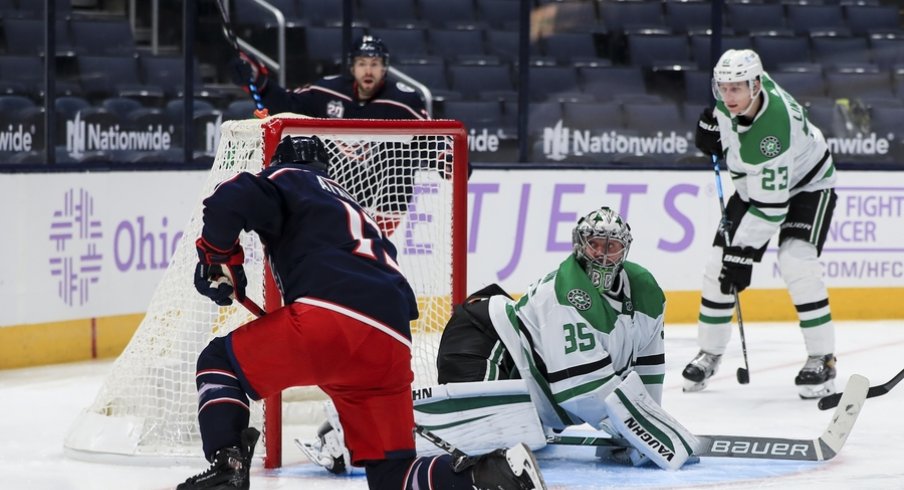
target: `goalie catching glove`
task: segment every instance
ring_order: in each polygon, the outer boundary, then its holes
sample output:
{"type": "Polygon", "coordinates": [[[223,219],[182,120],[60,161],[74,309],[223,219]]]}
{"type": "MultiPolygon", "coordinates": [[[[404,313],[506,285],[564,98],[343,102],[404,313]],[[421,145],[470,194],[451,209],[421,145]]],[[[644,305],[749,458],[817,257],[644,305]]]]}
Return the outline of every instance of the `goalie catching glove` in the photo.
{"type": "Polygon", "coordinates": [[[233,295],[240,301],[244,299],[247,282],[243,266],[244,260],[243,250],[237,240],[229,250],[219,250],[202,238],[197,238],[196,245],[199,257],[199,262],[196,267],[194,281],[196,289],[199,293],[209,298],[218,305],[223,306],[231,305],[233,295]]]}

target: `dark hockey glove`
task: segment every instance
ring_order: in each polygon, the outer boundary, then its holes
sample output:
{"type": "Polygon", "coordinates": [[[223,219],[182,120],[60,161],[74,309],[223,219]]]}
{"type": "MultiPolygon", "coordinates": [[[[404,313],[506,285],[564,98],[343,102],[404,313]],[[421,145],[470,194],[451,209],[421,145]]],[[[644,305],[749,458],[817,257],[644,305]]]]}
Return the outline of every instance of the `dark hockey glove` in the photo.
{"type": "Polygon", "coordinates": [[[262,93],[268,82],[268,70],[266,66],[250,54],[240,51],[238,56],[230,61],[230,65],[233,81],[236,85],[241,86],[247,93],[249,82],[254,82],[258,93],[262,93]]]}
{"type": "Polygon", "coordinates": [[[243,248],[236,242],[229,250],[223,251],[214,247],[202,238],[198,238],[196,245],[199,257],[199,262],[196,267],[194,282],[198,292],[214,301],[217,305],[227,306],[232,304],[232,297],[233,293],[240,301],[244,299],[247,282],[243,266],[244,260],[243,248]]]}
{"type": "Polygon", "coordinates": [[[755,249],[751,247],[743,247],[729,246],[724,249],[722,260],[722,268],[719,277],[720,287],[722,294],[732,294],[732,288],[739,293],[748,287],[751,282],[751,277],[754,260],[755,249]]]}
{"type": "Polygon", "coordinates": [[[723,150],[721,145],[719,127],[712,110],[713,109],[706,107],[701,114],[697,125],[695,137],[695,146],[706,155],[711,157],[715,155],[718,158],[722,158],[723,150]]]}

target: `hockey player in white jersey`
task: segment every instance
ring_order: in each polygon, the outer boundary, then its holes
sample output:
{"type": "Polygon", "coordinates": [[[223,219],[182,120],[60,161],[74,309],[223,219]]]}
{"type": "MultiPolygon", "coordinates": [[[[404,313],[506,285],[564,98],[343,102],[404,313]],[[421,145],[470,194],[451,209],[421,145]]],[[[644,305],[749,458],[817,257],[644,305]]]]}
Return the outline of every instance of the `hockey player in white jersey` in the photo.
{"type": "Polygon", "coordinates": [[[699,353],[684,369],[685,391],[702,391],[718,368],[732,333],[730,323],[734,306],[734,291],[741,292],[750,285],[753,264],[760,261],[771,238],[778,232],[778,265],[798,315],[808,357],[794,381],[802,398],[818,398],[834,392],[835,364],[835,335],[819,257],[826,238],[836,201],[835,187],[836,175],[833,160],[821,131],[809,122],[804,109],[763,70],[759,56],[753,50],[728,50],[719,59],[713,71],[713,91],[717,101],[715,110],[705,109],[700,118],[696,133],[696,146],[707,155],[724,158],[736,190],[727,203],[730,243],[725,244],[721,232],[716,233],[712,254],[704,273],[698,335],[699,353]]]}
{"type": "Polygon", "coordinates": [[[626,261],[632,240],[630,228],[611,208],[603,207],[581,217],[573,231],[573,252],[556,269],[529,287],[521,299],[515,302],[495,284],[470,296],[465,304],[457,306],[443,333],[436,361],[441,384],[522,378],[545,430],[555,431],[585,423],[628,441],[628,446],[613,459],[641,464],[648,459],[666,469],[680,468],[692,454],[698,440],[660,407],[665,368],[663,329],[665,296],[651,273],[638,264],[626,261]]]}

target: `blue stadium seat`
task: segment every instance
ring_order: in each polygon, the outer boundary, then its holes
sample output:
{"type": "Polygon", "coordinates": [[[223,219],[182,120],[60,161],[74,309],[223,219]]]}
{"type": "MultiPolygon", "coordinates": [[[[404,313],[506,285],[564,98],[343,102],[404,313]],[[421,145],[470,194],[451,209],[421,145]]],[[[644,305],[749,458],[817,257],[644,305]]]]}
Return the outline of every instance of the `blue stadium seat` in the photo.
{"type": "Polygon", "coordinates": [[[114,55],[131,54],[136,51],[134,36],[127,20],[117,21],[73,19],[70,22],[70,28],[74,45],[79,54],[96,55],[114,55]]]}
{"type": "Polygon", "coordinates": [[[254,112],[256,109],[255,103],[251,100],[247,99],[242,99],[230,102],[223,114],[223,120],[241,120],[254,118],[254,112]]]}
{"type": "Polygon", "coordinates": [[[131,113],[143,107],[141,103],[133,99],[121,97],[111,97],[101,101],[101,107],[108,112],[114,114],[122,121],[126,121],[131,113]]]}
{"type": "Polygon", "coordinates": [[[875,106],[870,108],[870,121],[871,129],[883,137],[890,134],[895,136],[895,140],[900,142],[904,133],[904,124],[901,123],[904,121],[904,107],[900,106],[889,107],[887,106],[875,106]]]}
{"type": "Polygon", "coordinates": [[[519,16],[521,2],[518,0],[477,0],[477,6],[478,18],[484,22],[493,29],[516,30],[519,16]]]}
{"type": "Polygon", "coordinates": [[[814,32],[843,32],[848,30],[844,17],[841,6],[833,4],[819,5],[821,4],[791,4],[786,6],[788,27],[794,30],[796,34],[803,35],[808,35],[814,32]]]}
{"type": "Polygon", "coordinates": [[[564,125],[570,128],[592,130],[596,131],[601,130],[616,129],[620,129],[624,127],[621,106],[615,102],[601,102],[585,103],[562,103],[562,112],[564,125]]]}
{"type": "MultiPolygon", "coordinates": [[[[175,99],[167,102],[163,113],[173,121],[181,121],[184,111],[184,103],[183,99],[175,99]]],[[[209,113],[216,110],[213,105],[205,101],[195,99],[193,102],[193,113],[196,115],[209,113]]]]}
{"type": "Polygon", "coordinates": [[[638,33],[627,34],[629,58],[632,65],[644,67],[650,67],[667,64],[687,64],[690,60],[690,52],[686,35],[649,35],[638,33]]]}
{"type": "Polygon", "coordinates": [[[575,92],[579,91],[579,87],[577,75],[574,67],[570,66],[531,66],[529,69],[529,82],[530,99],[537,101],[541,101],[554,98],[555,94],[566,92],[575,92]]]}
{"type": "Polygon", "coordinates": [[[899,8],[891,5],[874,6],[868,5],[845,5],[843,8],[848,25],[854,35],[867,35],[874,32],[902,32],[902,20],[899,12],[899,8]]]}
{"type": "Polygon", "coordinates": [[[296,23],[310,25],[329,25],[341,22],[342,18],[342,2],[338,2],[334,0],[296,0],[296,10],[298,18],[294,20],[296,23]]]}
{"type": "Polygon", "coordinates": [[[439,62],[429,63],[413,63],[395,64],[395,67],[407,75],[424,84],[432,90],[438,90],[445,91],[450,89],[446,75],[445,64],[441,59],[439,62]]]}
{"type": "Polygon", "coordinates": [[[70,119],[74,118],[75,114],[90,107],[90,103],[84,98],[77,96],[62,96],[54,99],[55,110],[58,118],[66,119],[70,119]]]}
{"type": "Polygon", "coordinates": [[[430,49],[433,54],[449,58],[453,58],[460,55],[486,54],[483,37],[483,31],[475,29],[432,29],[429,31],[430,45],[430,49]]]}
{"type": "Polygon", "coordinates": [[[20,95],[0,95],[0,114],[9,115],[13,115],[27,109],[36,107],[35,103],[31,98],[20,95]]]}
{"type": "MultiPolygon", "coordinates": [[[[305,48],[309,59],[318,62],[328,62],[341,61],[342,53],[342,29],[337,27],[307,26],[304,30],[305,48]]],[[[363,29],[359,28],[353,28],[353,38],[357,38],[363,34],[363,29]]]]}
{"type": "Polygon", "coordinates": [[[38,56],[0,56],[0,93],[11,94],[19,94],[33,96],[39,95],[43,81],[44,66],[42,58],[38,56]]]}
{"type": "Polygon", "coordinates": [[[876,64],[882,69],[891,69],[894,65],[904,63],[904,36],[882,37],[874,37],[870,37],[870,44],[872,53],[872,57],[876,64]]]}
{"type": "MultiPolygon", "coordinates": [[[[530,104],[528,108],[528,133],[531,135],[539,135],[546,128],[555,126],[562,118],[562,111],[561,104],[557,101],[539,102],[530,104]]],[[[517,101],[503,102],[503,107],[504,123],[510,127],[515,127],[517,119],[517,101]]]]}
{"type": "Polygon", "coordinates": [[[786,63],[811,62],[810,48],[807,38],[800,36],[754,36],[752,39],[752,47],[759,55],[766,71],[773,70],[786,63]]]}
{"type": "Polygon", "coordinates": [[[771,73],[773,78],[779,85],[796,99],[805,99],[813,97],[822,97],[826,96],[825,85],[821,72],[809,71],[804,71],[786,72],[780,71],[771,73]]]}
{"type": "MultiPolygon", "coordinates": [[[[269,10],[250,0],[232,0],[232,11],[230,19],[234,25],[241,26],[254,26],[259,27],[276,25],[277,20],[274,14],[269,10]]],[[[287,22],[296,20],[301,17],[297,11],[295,0],[268,0],[268,3],[279,10],[284,16],[287,22]]]]}
{"type": "Polygon", "coordinates": [[[450,82],[453,89],[459,92],[466,98],[476,98],[479,93],[485,91],[497,91],[510,90],[514,88],[509,65],[470,65],[452,64],[448,68],[450,82]]]}
{"type": "Polygon", "coordinates": [[[661,2],[655,1],[627,2],[618,1],[599,3],[600,10],[599,15],[602,23],[611,31],[619,32],[648,27],[664,27],[661,2]]]}
{"type": "Polygon", "coordinates": [[[403,57],[408,56],[422,56],[428,54],[426,36],[425,30],[417,27],[411,28],[373,28],[369,29],[369,33],[382,39],[393,57],[399,56],[403,57]]]}
{"type": "Polygon", "coordinates": [[[593,95],[597,100],[606,101],[616,99],[625,95],[646,93],[645,83],[641,69],[633,66],[627,67],[578,67],[577,71],[584,91],[593,95]]]}
{"type": "Polygon", "coordinates": [[[878,71],[871,73],[827,71],[825,75],[828,95],[833,98],[891,98],[895,97],[889,72],[878,71]]]}
{"type": "Polygon", "coordinates": [[[665,12],[665,23],[676,33],[686,33],[692,31],[705,30],[710,28],[712,19],[711,12],[712,8],[711,3],[707,1],[698,0],[696,1],[668,1],[664,2],[665,12]]]}
{"type": "MultiPolygon", "coordinates": [[[[410,24],[418,24],[417,12],[415,2],[415,0],[359,0],[359,6],[356,12],[357,18],[367,20],[371,26],[378,27],[387,27],[410,24]]],[[[335,0],[327,0],[339,5],[342,3],[335,0]]]]}
{"type": "Polygon", "coordinates": [[[553,57],[561,63],[597,58],[598,55],[592,33],[585,32],[565,32],[563,33],[556,33],[542,39],[542,51],[544,55],[553,57]]]}
{"type": "Polygon", "coordinates": [[[138,61],[134,56],[79,56],[77,60],[80,82],[86,96],[101,99],[117,95],[124,89],[136,89],[142,85],[139,74],[138,61]]]}
{"type": "Polygon", "coordinates": [[[458,25],[475,23],[477,19],[477,10],[472,0],[418,0],[420,8],[420,18],[434,27],[450,27],[458,25]]]}
{"type": "Polygon", "coordinates": [[[712,105],[714,101],[712,87],[712,71],[706,70],[699,70],[695,71],[684,71],[685,101],[712,105]]]}
{"type": "Polygon", "coordinates": [[[544,8],[554,10],[551,27],[554,33],[560,33],[579,32],[583,33],[588,32],[592,33],[601,30],[601,25],[599,22],[595,2],[577,1],[557,2],[545,4],[544,8]]]}
{"type": "Polygon", "coordinates": [[[824,37],[811,37],[811,50],[813,61],[820,63],[827,67],[831,67],[842,63],[870,61],[870,51],[866,37],[840,37],[836,36],[824,37]]]}
{"type": "MultiPolygon", "coordinates": [[[[519,33],[515,31],[490,29],[485,31],[486,41],[485,45],[487,53],[498,56],[505,60],[517,60],[519,48],[519,33]]],[[[540,43],[535,42],[530,44],[531,56],[541,55],[540,43]]]]}
{"type": "MultiPolygon", "coordinates": [[[[3,24],[3,36],[8,53],[20,55],[44,55],[44,33],[45,21],[38,19],[4,19],[3,24]]],[[[74,50],[66,21],[57,21],[55,32],[56,40],[55,53],[66,53],[74,50]]]]}
{"type": "MultiPolygon", "coordinates": [[[[140,72],[145,85],[158,88],[168,97],[176,96],[184,92],[184,60],[180,57],[158,56],[141,56],[139,60],[140,72]]],[[[193,80],[195,89],[199,89],[202,84],[199,68],[197,64],[193,64],[193,80]]]]}
{"type": "Polygon", "coordinates": [[[654,135],[658,132],[674,131],[679,133],[683,133],[693,130],[693,127],[687,127],[677,104],[671,102],[661,103],[638,103],[632,102],[623,104],[624,119],[626,128],[636,130],[642,134],[654,135]]]}
{"type": "MultiPolygon", "coordinates": [[[[19,0],[17,3],[17,16],[21,18],[43,19],[45,14],[45,2],[33,0],[19,0]]],[[[58,19],[61,19],[70,16],[72,10],[70,0],[55,0],[55,13],[58,19]]]]}
{"type": "Polygon", "coordinates": [[[726,5],[726,16],[729,21],[730,25],[734,30],[738,34],[785,28],[786,24],[783,6],[777,3],[771,4],[745,3],[730,3],[726,5]]]}
{"type": "MultiPolygon", "coordinates": [[[[691,53],[693,58],[696,62],[699,69],[704,70],[711,70],[721,53],[716,53],[714,60],[710,55],[710,36],[694,34],[690,36],[691,53]]],[[[734,35],[732,36],[724,36],[721,40],[721,48],[723,51],[729,49],[748,49],[752,48],[752,43],[750,37],[746,35],[734,35]]]]}
{"type": "Polygon", "coordinates": [[[503,126],[502,106],[499,102],[477,101],[449,101],[444,104],[443,118],[455,119],[463,122],[468,129],[474,128],[479,131],[484,128],[494,130],[503,126]]]}

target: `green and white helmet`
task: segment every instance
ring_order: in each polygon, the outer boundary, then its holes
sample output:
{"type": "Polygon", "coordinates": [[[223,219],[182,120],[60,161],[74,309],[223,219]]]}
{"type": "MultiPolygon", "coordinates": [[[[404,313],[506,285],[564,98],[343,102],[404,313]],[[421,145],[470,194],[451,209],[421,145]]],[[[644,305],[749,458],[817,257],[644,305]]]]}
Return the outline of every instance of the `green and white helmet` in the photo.
{"type": "Polygon", "coordinates": [[[630,226],[613,210],[604,206],[587,214],[579,219],[573,231],[573,249],[575,257],[599,292],[604,293],[612,287],[626,259],[632,240],[630,226]]]}

